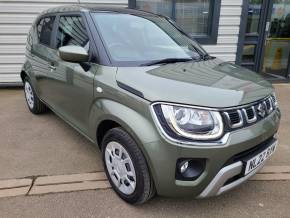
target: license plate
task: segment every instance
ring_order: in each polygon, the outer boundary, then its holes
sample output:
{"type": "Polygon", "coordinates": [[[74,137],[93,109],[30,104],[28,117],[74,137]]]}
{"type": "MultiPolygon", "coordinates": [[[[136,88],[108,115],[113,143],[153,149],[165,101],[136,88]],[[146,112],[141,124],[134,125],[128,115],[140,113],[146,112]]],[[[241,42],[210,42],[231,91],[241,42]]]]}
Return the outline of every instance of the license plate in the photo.
{"type": "Polygon", "coordinates": [[[249,174],[251,172],[261,165],[274,153],[277,146],[277,141],[270,146],[269,147],[258,154],[256,155],[252,158],[248,160],[247,159],[245,170],[245,175],[249,174]]]}

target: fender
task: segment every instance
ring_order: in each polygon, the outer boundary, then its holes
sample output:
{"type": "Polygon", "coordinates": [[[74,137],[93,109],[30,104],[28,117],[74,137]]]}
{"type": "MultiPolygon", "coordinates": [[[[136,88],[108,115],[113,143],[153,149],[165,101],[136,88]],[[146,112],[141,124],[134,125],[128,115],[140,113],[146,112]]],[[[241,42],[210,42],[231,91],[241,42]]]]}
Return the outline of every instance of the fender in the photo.
{"type": "MultiPolygon", "coordinates": [[[[160,139],[159,135],[157,134],[156,127],[152,125],[151,117],[146,117],[144,116],[136,110],[134,110],[125,105],[115,101],[107,99],[100,99],[96,101],[91,110],[90,117],[90,126],[93,132],[89,135],[95,135],[98,127],[101,122],[105,120],[110,120],[114,121],[119,124],[127,131],[134,136],[136,136],[139,141],[143,144],[149,143],[160,139]]],[[[150,115],[149,106],[148,108],[148,115],[150,115]]]]}
{"type": "MultiPolygon", "coordinates": [[[[33,71],[32,65],[29,60],[26,59],[24,64],[23,65],[21,71],[21,75],[23,71],[24,72],[25,72],[30,79],[30,81],[31,81],[35,91],[38,96],[39,96],[39,89],[37,81],[36,83],[35,75],[33,71]]],[[[23,81],[22,74],[21,76],[21,77],[23,81]]]]}
{"type": "Polygon", "coordinates": [[[116,122],[130,134],[136,142],[139,147],[143,153],[148,164],[151,172],[154,178],[156,176],[150,159],[147,151],[151,148],[145,147],[151,142],[160,140],[160,137],[156,128],[152,123],[151,118],[152,120],[148,105],[144,101],[144,108],[148,107],[148,113],[142,113],[144,114],[148,114],[148,117],[143,116],[135,110],[133,110],[127,106],[115,101],[106,99],[98,99],[95,103],[91,111],[90,122],[91,128],[89,128],[95,130],[89,134],[94,136],[96,140],[96,135],[97,129],[99,125],[102,121],[109,120],[116,122]]]}

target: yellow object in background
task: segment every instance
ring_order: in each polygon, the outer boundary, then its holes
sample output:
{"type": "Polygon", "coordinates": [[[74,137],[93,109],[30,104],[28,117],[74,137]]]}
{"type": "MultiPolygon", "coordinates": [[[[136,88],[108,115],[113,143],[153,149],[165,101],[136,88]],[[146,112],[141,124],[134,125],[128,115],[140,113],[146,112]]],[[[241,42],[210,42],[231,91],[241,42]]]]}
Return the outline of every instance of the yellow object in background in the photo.
{"type": "Polygon", "coordinates": [[[275,70],[280,70],[282,67],[282,59],[283,49],[280,47],[276,49],[275,54],[272,65],[272,69],[275,70]]]}
{"type": "Polygon", "coordinates": [[[263,68],[263,72],[271,71],[282,72],[286,70],[287,70],[290,52],[290,38],[267,38],[266,41],[265,53],[264,57],[263,68]]]}

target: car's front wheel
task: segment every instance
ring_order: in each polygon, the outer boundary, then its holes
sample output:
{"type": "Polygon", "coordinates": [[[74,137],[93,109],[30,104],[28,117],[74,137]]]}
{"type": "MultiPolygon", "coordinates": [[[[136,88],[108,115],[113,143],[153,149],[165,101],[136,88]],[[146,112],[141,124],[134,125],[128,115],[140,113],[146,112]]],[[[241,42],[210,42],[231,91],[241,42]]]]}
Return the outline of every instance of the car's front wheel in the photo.
{"type": "Polygon", "coordinates": [[[121,128],[113,128],[107,132],[102,142],[102,148],[103,160],[106,173],[109,180],[113,188],[118,195],[124,200],[129,203],[134,204],[140,204],[145,202],[155,195],[155,190],[153,181],[150,175],[146,161],[141,151],[138,147],[136,143],[128,133],[121,128]]]}
{"type": "Polygon", "coordinates": [[[25,98],[29,109],[32,113],[37,114],[43,113],[47,111],[47,109],[46,105],[42,102],[41,101],[37,96],[33,87],[28,77],[27,76],[24,80],[24,88],[25,98]]]}

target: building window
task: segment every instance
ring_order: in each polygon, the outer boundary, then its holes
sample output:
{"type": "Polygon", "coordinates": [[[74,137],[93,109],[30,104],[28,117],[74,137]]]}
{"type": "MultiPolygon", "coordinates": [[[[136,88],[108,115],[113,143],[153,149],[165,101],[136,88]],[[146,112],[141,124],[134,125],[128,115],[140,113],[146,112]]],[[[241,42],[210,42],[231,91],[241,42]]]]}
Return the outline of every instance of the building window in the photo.
{"type": "Polygon", "coordinates": [[[203,44],[215,44],[217,40],[217,35],[219,22],[220,4],[220,0],[129,0],[129,7],[151,12],[169,17],[175,21],[183,30],[193,37],[198,41],[203,44]]]}

